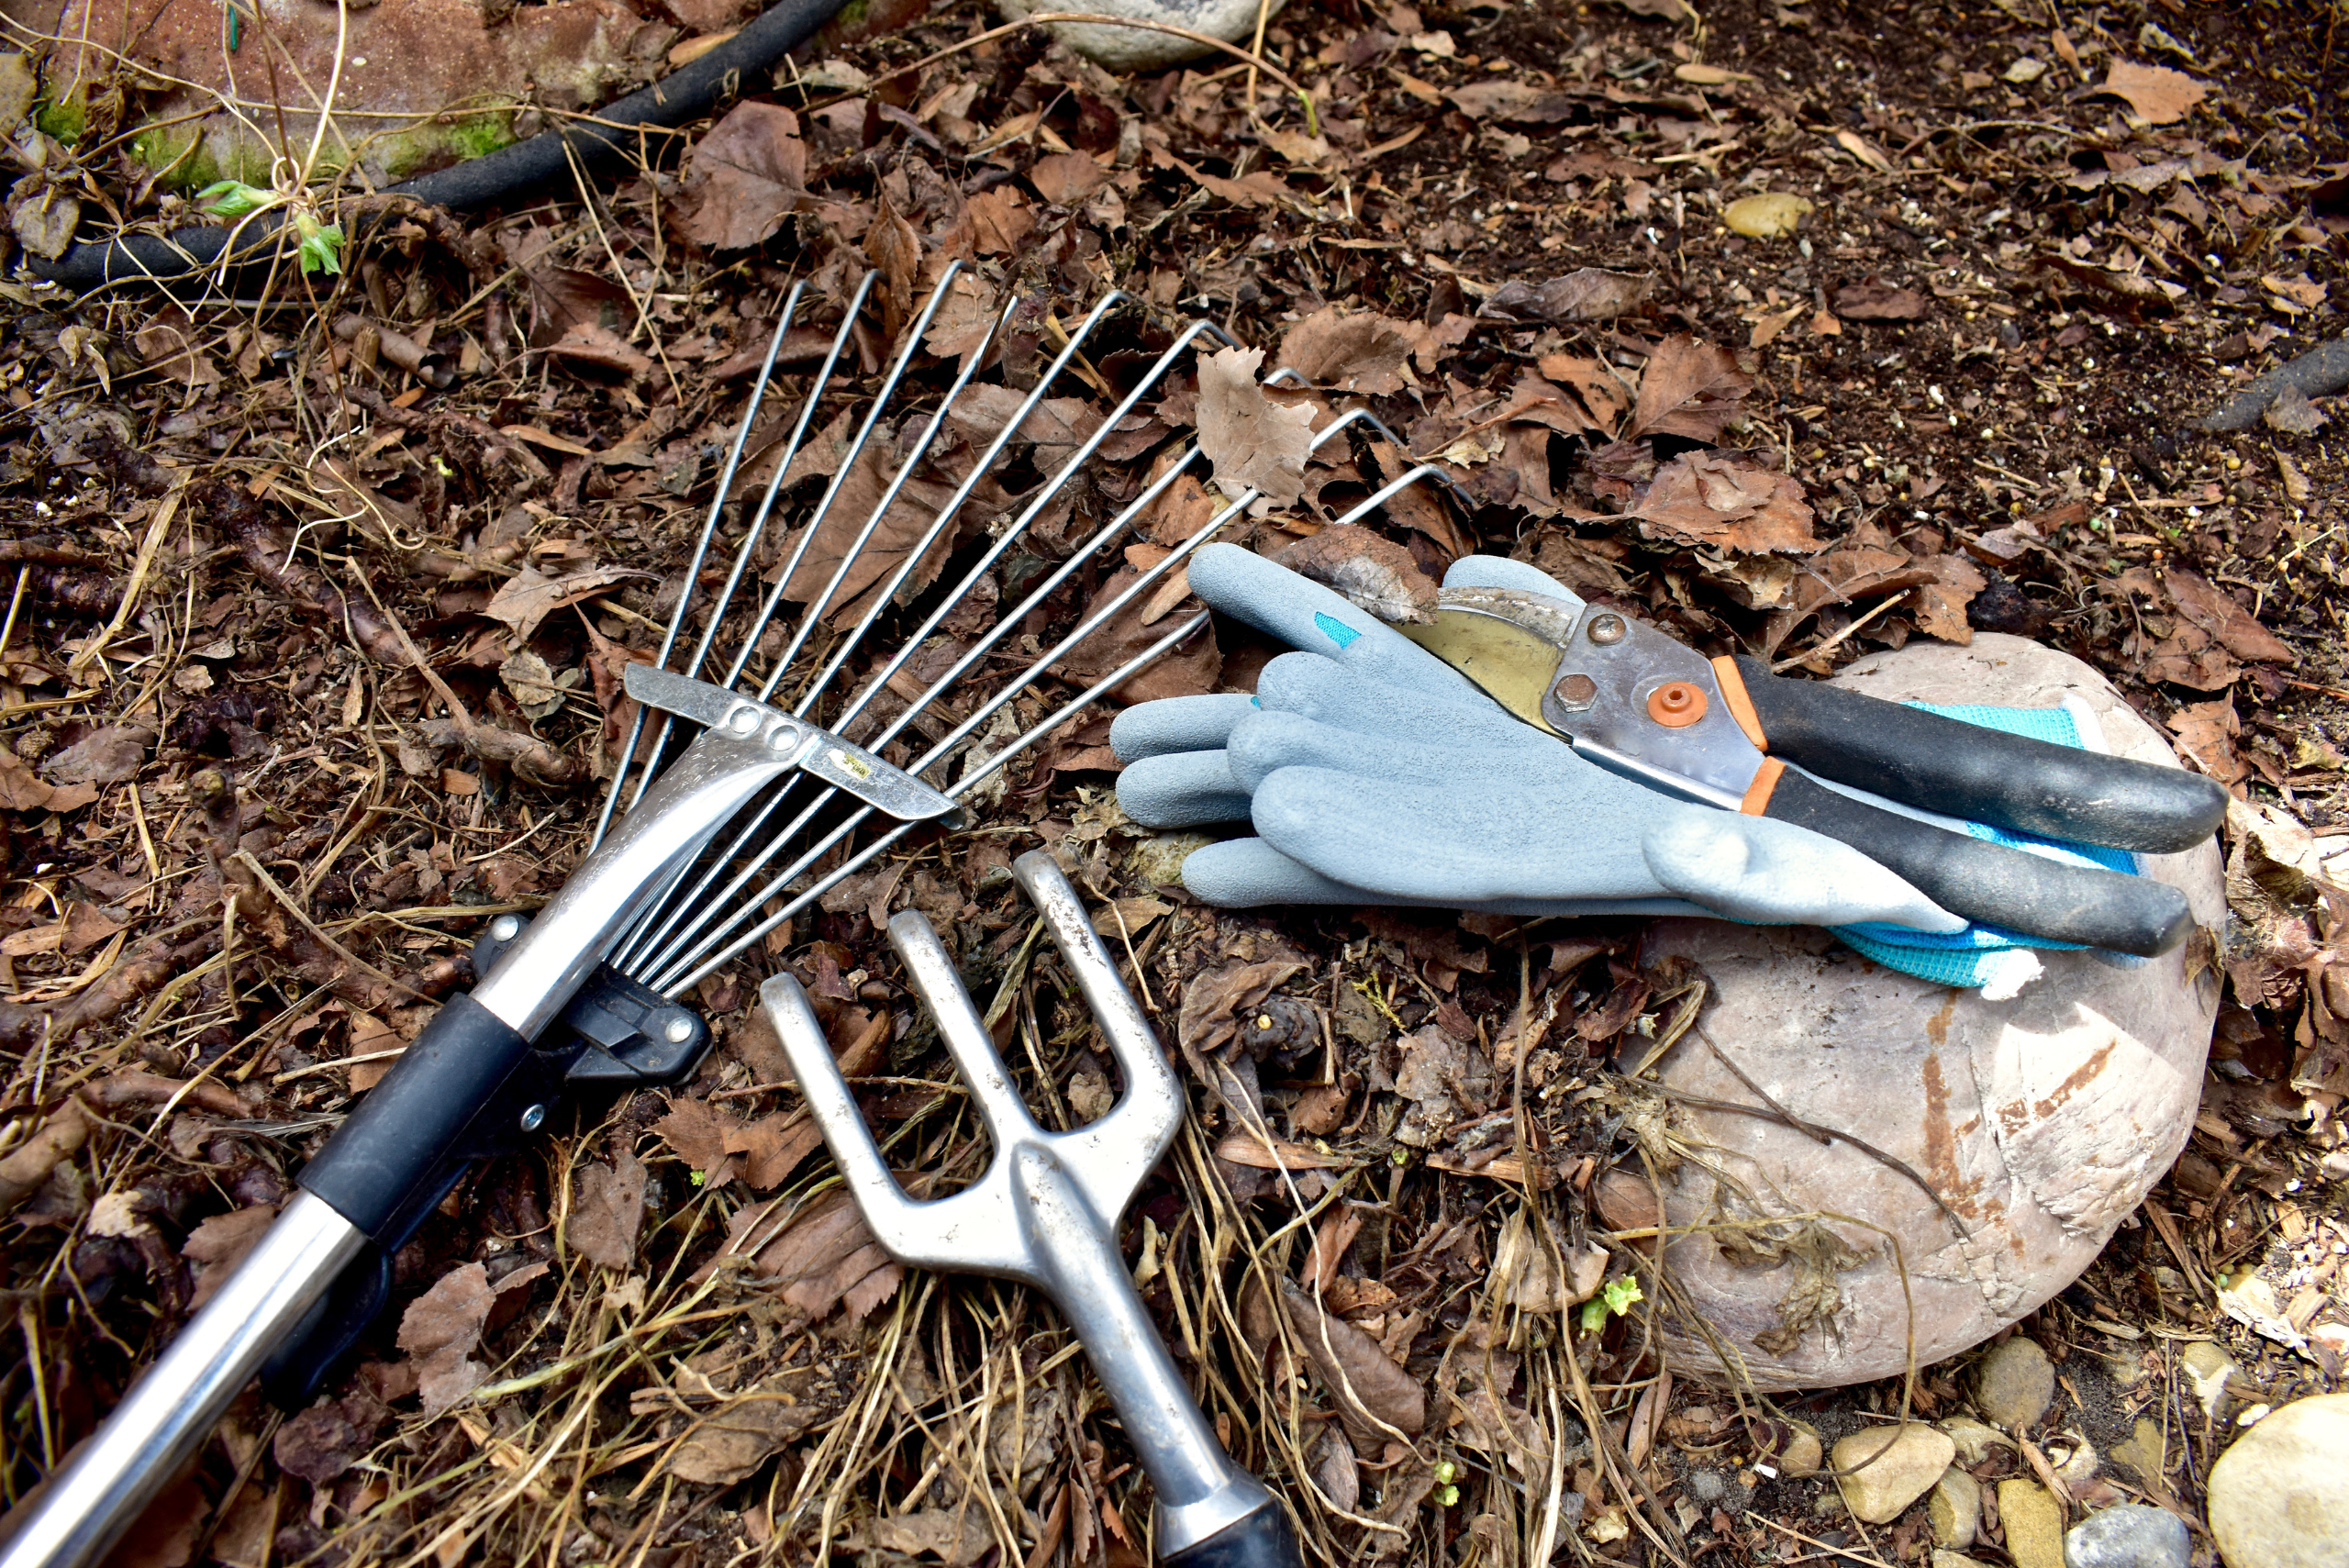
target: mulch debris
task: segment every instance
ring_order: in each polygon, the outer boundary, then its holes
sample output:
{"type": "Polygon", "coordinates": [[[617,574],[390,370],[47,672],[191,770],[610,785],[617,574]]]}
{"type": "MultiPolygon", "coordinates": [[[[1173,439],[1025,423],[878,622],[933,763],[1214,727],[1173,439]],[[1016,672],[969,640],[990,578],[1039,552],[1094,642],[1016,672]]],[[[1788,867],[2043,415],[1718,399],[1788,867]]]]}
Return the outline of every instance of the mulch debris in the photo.
{"type": "MultiPolygon", "coordinates": [[[[304,1159],[452,989],[486,918],[541,904],[581,854],[627,730],[626,664],[651,656],[787,290],[812,302],[777,361],[804,378],[868,269],[879,275],[845,361],[869,388],[951,261],[965,265],[921,337],[920,388],[946,386],[1016,297],[1000,379],[1022,386],[1108,288],[1138,301],[1058,417],[1064,454],[1191,316],[1243,343],[1179,374],[1104,448],[1139,473],[1184,431],[1265,493],[1255,543],[1407,618],[1460,553],[1507,552],[1691,639],[1813,675],[1910,639],[2021,632],[2087,659],[2231,790],[2225,1001],[2188,1151],[2089,1271],[2016,1328],[2047,1350],[2060,1391],[2036,1429],[1965,1458],[1976,1478],[2050,1482],[2074,1511],[2132,1496],[2199,1518],[2209,1465],[2256,1408],[2340,1386],[2349,1350],[2349,973],[2339,950],[2349,873],[2349,563],[2340,400],[2291,384],[2236,429],[2197,422],[2345,328],[2349,199],[2332,7],[1775,4],[1299,5],[1272,20],[1264,71],[1224,60],[1121,80],[1030,29],[962,48],[993,19],[961,0],[753,92],[653,166],[451,223],[387,214],[323,271],[231,304],[1,284],[0,544],[0,1283],[11,1303],[0,1497],[21,1500],[260,1235],[304,1159]],[[1460,505],[1406,491],[1348,550],[1326,525],[1419,462],[1439,462],[1460,505]],[[1390,434],[1307,452],[1311,402],[1375,409],[1390,434]]],[[[1684,977],[1640,970],[1634,924],[1198,906],[1174,878],[1180,850],[1118,813],[1099,719],[1019,763],[974,829],[921,841],[698,988],[721,1043],[693,1084],[566,1113],[536,1148],[469,1177],[395,1261],[395,1307],[315,1406],[283,1418],[249,1394],[117,1561],[272,1565],[549,1561],[674,1568],[845,1552],[874,1562],[1127,1564],[1148,1555],[1147,1488],[1066,1330],[1020,1289],[906,1273],[879,1253],[835,1183],[754,997],[773,965],[800,975],[897,1161],[948,1191],[985,1167],[985,1143],[879,931],[892,908],[920,908],[949,938],[1040,1116],[1070,1126],[1107,1108],[1116,1078],[1006,869],[1040,844],[1074,868],[1194,1081],[1190,1127],[1127,1220],[1134,1277],[1233,1454],[1284,1492],[1325,1561],[1924,1562],[1926,1505],[1872,1530],[1784,1456],[1887,1418],[1965,1408],[1964,1364],[1800,1398],[1702,1385],[1656,1349],[1669,1293],[1644,1252],[1629,1069],[1694,1015],[1684,977]]],[[[53,250],[60,214],[184,222],[186,206],[106,141],[28,134],[9,214],[17,245],[53,250]]],[[[1272,649],[1230,631],[1125,696],[1244,687],[1272,649]]],[[[1146,570],[1214,499],[1186,477],[1126,570],[1146,570]]],[[[785,494],[812,496],[837,468],[846,428],[819,435],[785,494]]],[[[760,428],[732,492],[737,520],[768,483],[760,428]]]]}

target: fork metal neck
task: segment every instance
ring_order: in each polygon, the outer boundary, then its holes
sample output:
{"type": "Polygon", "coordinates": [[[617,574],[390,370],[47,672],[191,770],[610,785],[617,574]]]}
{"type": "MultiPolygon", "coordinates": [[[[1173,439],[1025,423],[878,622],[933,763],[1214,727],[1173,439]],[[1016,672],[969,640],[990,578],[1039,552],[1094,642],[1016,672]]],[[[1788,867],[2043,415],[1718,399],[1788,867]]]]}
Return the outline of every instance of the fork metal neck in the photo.
{"type": "Polygon", "coordinates": [[[1162,1558],[1212,1536],[1271,1501],[1263,1485],[1237,1466],[1222,1450],[1155,1328],[1111,1239],[1117,1217],[1094,1214],[1078,1184],[1047,1138],[1015,1144],[1007,1161],[1029,1281],[1050,1296],[1080,1340],[1152,1485],[1157,1513],[1156,1542],[1162,1558]]]}

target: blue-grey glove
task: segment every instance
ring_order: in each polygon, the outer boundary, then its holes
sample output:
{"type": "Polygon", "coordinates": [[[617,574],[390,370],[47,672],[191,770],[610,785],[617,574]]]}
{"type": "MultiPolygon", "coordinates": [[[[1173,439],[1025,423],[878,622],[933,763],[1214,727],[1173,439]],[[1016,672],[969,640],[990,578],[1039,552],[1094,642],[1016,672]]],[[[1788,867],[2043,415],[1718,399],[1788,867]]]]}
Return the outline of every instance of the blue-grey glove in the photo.
{"type": "MultiPolygon", "coordinates": [[[[1210,904],[1413,904],[1529,915],[1716,915],[1754,923],[1867,924],[1927,932],[1959,932],[1966,924],[1860,851],[1789,824],[1681,803],[1603,770],[1513,717],[1447,665],[1333,592],[1234,545],[1209,545],[1193,560],[1189,584],[1205,603],[1300,650],[1266,665],[1255,695],[1167,699],[1128,709],[1112,727],[1111,744],[1128,766],[1118,786],[1121,808],[1137,823],[1163,828],[1251,820],[1259,836],[1203,847],[1185,862],[1185,885],[1210,904]]],[[[1522,588],[1556,595],[1559,586],[1530,566],[1475,556],[1454,565],[1446,584],[1522,588]]]]}

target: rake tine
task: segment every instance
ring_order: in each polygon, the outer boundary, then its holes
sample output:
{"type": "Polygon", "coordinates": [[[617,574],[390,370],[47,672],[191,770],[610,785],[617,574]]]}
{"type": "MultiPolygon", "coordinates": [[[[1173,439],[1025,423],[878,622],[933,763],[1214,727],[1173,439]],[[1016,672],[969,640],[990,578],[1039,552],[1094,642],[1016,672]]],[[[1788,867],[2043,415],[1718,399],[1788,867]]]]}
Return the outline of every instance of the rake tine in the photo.
{"type": "MultiPolygon", "coordinates": [[[[705,524],[698,536],[685,577],[685,586],[663,635],[655,661],[665,667],[689,616],[694,588],[720,519],[727,495],[770,382],[778,354],[806,287],[802,280],[791,285],[729,450],[705,524]]],[[[618,781],[625,777],[645,727],[645,710],[640,706],[633,717],[615,771],[615,787],[607,792],[589,841],[590,851],[600,843],[607,829],[619,795],[618,781]]],[[[664,714],[650,756],[657,759],[667,741],[672,720],[664,714]]]]}
{"type": "MultiPolygon", "coordinates": [[[[1210,613],[1203,610],[1031,727],[943,792],[959,799],[1051,732],[1063,725],[1209,624],[1210,613]]],[[[896,844],[910,829],[900,823],[790,899],[782,907],[680,979],[646,983],[668,996],[680,996],[752,944],[794,917],[796,913],[896,844]]],[[[863,807],[830,832],[769,888],[784,887],[850,835],[870,812],[863,807]]],[[[762,898],[749,903],[753,909],[765,899],[762,898]]]]}
{"type": "MultiPolygon", "coordinates": [[[[877,391],[852,441],[842,453],[822,495],[801,529],[799,539],[746,634],[741,648],[720,683],[730,687],[741,679],[763,633],[782,602],[783,594],[796,575],[884,414],[889,407],[896,388],[919,347],[921,334],[942,295],[934,293],[920,322],[907,334],[904,347],[877,391]]],[[[961,265],[951,262],[945,276],[950,283],[961,265]]],[[[785,470],[778,468],[775,484],[778,488],[785,470]]],[[[759,696],[764,702],[773,683],[759,696]]],[[[817,618],[812,609],[807,623],[817,618]]]]}
{"type": "MultiPolygon", "coordinates": [[[[883,587],[794,710],[807,714],[909,573],[932,547],[1001,452],[1028,420],[1098,321],[1126,295],[1114,290],[1089,315],[1023,403],[883,587]]],[[[783,831],[765,837],[764,846],[714,900],[704,897],[712,883],[752,841],[790,795],[790,784],[763,801],[751,820],[741,825],[726,852],[713,860],[697,885],[682,898],[666,897],[623,946],[622,967],[635,963],[644,952],[677,936],[677,926],[699,911],[720,909],[784,845],[788,844],[831,795],[821,791],[783,831]]],[[[907,638],[870,687],[840,715],[832,727],[844,729],[861,713],[865,703],[906,661],[975,579],[974,574],[953,595],[949,595],[920,629],[907,638]]],[[[858,544],[843,558],[842,573],[896,491],[895,484],[875,511],[858,544]]],[[[922,446],[925,451],[944,417],[943,406],[922,446]]],[[[1008,304],[994,330],[1000,330],[1018,303],[1008,304]]],[[[918,451],[900,473],[899,485],[922,454],[918,451]]],[[[946,407],[969,378],[966,371],[956,382],[946,407]]],[[[828,601],[839,576],[822,596],[828,601]]]]}
{"type": "MultiPolygon", "coordinates": [[[[819,794],[790,828],[772,840],[737,875],[721,895],[700,906],[703,911],[679,940],[707,931],[689,946],[651,958],[648,984],[674,995],[691,982],[675,978],[680,970],[699,961],[751,911],[781,894],[840,840],[843,829],[863,817],[862,813],[807,850],[752,895],[737,901],[735,895],[803,830],[828,795],[819,794]]],[[[919,777],[948,758],[956,745],[977,730],[1015,696],[1210,539],[1257,497],[1252,488],[1227,506],[1107,605],[1103,605],[907,769],[919,777]]],[[[918,713],[959,682],[963,674],[1032,608],[1042,604],[1064,579],[1152,502],[1197,453],[1196,446],[1115,517],[1012,611],[1000,618],[995,630],[963,656],[874,740],[875,748],[895,738],[918,713]]],[[[787,913],[770,917],[692,971],[691,981],[706,975],[750,942],[789,917],[787,913]]],[[[1357,420],[1351,414],[1333,421],[1311,438],[1315,450],[1357,420]]],[[[1027,745],[1027,739],[997,754],[998,766],[1027,745]]],[[[1358,509],[1355,516],[1403,486],[1397,483],[1358,509]]],[[[940,787],[958,799],[968,784],[940,787]]]]}
{"type": "MultiPolygon", "coordinates": [[[[947,415],[978,367],[977,356],[964,362],[913,451],[908,454],[842,557],[823,590],[809,602],[799,626],[758,695],[762,701],[769,700],[814,628],[831,606],[831,600],[887,512],[945,427],[947,415]]],[[[917,318],[906,330],[906,345],[895,368],[875,398],[865,423],[827,495],[806,527],[802,550],[813,543],[851,467],[861,458],[863,448],[959,271],[961,262],[951,262],[917,318]]],[[[777,584],[775,597],[786,587],[796,569],[796,562],[777,584]]],[[[796,711],[807,711],[805,700],[796,711]]]]}

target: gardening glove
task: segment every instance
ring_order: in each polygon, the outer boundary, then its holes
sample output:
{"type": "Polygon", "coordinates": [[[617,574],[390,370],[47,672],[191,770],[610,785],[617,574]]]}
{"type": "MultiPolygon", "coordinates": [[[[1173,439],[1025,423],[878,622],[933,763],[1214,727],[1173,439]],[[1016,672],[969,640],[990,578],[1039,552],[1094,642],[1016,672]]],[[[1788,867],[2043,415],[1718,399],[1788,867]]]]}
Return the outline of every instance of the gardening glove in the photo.
{"type": "MultiPolygon", "coordinates": [[[[1237,546],[1212,545],[1189,566],[1190,586],[1208,604],[1301,650],[1267,664],[1255,695],[1166,699],[1129,709],[1112,726],[1112,747],[1126,762],[1118,798],[1130,819],[1158,828],[1250,820],[1260,836],[1206,846],[1185,862],[1185,885],[1214,905],[1395,903],[1527,915],[1715,915],[1753,923],[1797,923],[1957,933],[1965,924],[1860,851],[1792,825],[1681,803],[1604,770],[1517,719],[1448,666],[1335,593],[1237,546]]],[[[1474,581],[1557,594],[1558,584],[1520,563],[1475,557],[1474,581]]]]}

